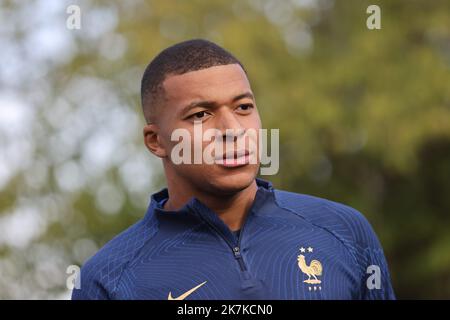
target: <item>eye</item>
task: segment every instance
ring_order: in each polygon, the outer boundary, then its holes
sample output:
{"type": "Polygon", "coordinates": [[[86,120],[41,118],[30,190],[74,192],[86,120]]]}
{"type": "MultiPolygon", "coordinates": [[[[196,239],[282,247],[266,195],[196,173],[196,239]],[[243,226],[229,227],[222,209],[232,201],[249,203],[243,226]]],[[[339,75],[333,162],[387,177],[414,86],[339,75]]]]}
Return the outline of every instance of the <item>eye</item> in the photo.
{"type": "Polygon", "coordinates": [[[201,111],[201,112],[196,113],[192,116],[195,116],[193,117],[199,119],[203,118],[206,114],[206,113],[205,111],[201,111]]]}
{"type": "Polygon", "coordinates": [[[193,114],[188,117],[189,119],[198,120],[202,120],[206,118],[209,114],[205,111],[201,111],[197,112],[193,114]]]}
{"type": "Polygon", "coordinates": [[[253,105],[249,103],[247,104],[242,104],[237,107],[238,110],[246,112],[250,111],[253,107],[253,105]]]}

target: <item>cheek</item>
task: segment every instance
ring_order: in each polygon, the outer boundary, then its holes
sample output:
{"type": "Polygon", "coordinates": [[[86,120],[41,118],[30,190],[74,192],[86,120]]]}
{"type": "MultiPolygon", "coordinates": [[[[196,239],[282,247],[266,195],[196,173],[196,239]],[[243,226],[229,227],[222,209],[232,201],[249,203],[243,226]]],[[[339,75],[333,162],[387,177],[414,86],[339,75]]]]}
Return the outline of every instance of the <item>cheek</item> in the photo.
{"type": "Polygon", "coordinates": [[[191,141],[192,144],[193,137],[193,133],[186,129],[180,126],[172,125],[166,125],[165,127],[161,128],[160,133],[160,141],[162,145],[165,149],[169,151],[173,149],[177,145],[183,141],[191,141]]]}
{"type": "Polygon", "coordinates": [[[261,120],[258,112],[255,112],[254,121],[256,130],[257,129],[261,129],[261,120]]]}
{"type": "Polygon", "coordinates": [[[169,132],[164,131],[160,131],[159,137],[161,146],[167,150],[168,150],[172,149],[175,143],[171,141],[171,133],[169,132]]]}
{"type": "Polygon", "coordinates": [[[248,129],[255,129],[257,130],[261,128],[261,120],[258,112],[255,112],[252,114],[242,118],[241,122],[244,127],[248,129]]]}

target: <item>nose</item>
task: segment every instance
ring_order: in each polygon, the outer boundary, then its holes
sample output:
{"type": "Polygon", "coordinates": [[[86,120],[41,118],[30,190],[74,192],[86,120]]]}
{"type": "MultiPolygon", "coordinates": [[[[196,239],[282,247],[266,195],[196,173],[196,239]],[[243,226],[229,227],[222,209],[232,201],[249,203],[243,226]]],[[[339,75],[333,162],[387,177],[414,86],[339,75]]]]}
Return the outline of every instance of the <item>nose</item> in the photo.
{"type": "Polygon", "coordinates": [[[223,141],[235,141],[245,134],[245,128],[241,124],[239,120],[232,111],[228,108],[227,108],[221,112],[217,124],[217,129],[221,131],[222,135],[223,141]]]}

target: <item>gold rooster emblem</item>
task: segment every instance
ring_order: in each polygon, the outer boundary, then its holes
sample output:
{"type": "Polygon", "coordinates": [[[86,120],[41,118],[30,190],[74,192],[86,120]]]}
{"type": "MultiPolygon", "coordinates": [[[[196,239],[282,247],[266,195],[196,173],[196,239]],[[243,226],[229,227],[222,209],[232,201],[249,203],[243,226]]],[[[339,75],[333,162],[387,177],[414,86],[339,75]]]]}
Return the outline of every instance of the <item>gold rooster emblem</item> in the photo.
{"type": "Polygon", "coordinates": [[[322,282],[316,277],[322,275],[322,264],[317,260],[312,260],[309,265],[306,262],[305,256],[301,254],[298,257],[298,265],[301,271],[308,276],[308,279],[307,279],[303,281],[304,283],[313,284],[319,284],[322,282]]]}

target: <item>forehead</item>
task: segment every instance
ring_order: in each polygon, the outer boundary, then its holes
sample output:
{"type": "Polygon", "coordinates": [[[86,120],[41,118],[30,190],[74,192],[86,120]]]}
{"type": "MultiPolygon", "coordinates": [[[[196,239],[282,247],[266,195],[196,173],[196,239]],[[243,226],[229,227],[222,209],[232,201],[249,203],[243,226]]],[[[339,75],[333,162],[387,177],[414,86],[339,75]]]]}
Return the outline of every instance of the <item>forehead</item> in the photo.
{"type": "Polygon", "coordinates": [[[170,104],[174,103],[180,107],[195,100],[204,100],[220,102],[226,102],[233,97],[247,91],[251,91],[249,82],[245,73],[241,67],[237,64],[216,66],[196,71],[189,72],[181,75],[174,75],[167,77],[163,84],[166,98],[166,101],[170,104]]]}

